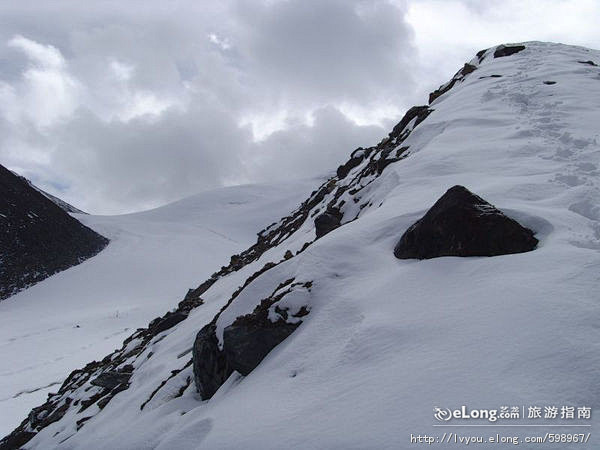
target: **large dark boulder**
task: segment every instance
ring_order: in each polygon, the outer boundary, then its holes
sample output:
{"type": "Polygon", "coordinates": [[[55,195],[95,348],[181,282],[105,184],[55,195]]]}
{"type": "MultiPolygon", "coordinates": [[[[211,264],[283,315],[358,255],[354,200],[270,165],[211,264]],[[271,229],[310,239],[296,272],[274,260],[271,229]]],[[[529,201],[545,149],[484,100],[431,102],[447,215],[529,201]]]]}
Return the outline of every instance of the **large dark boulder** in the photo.
{"type": "Polygon", "coordinates": [[[108,240],[82,224],[37,190],[25,179],[0,166],[0,252],[0,300],[5,298],[58,272],[77,264],[99,252],[107,245],[108,240]]]}
{"type": "Polygon", "coordinates": [[[411,226],[403,235],[394,250],[394,255],[400,259],[426,259],[444,256],[492,256],[525,252],[533,250],[538,242],[532,231],[524,227],[478,196],[461,186],[454,186],[439,199],[424,216],[411,226]]]}
{"type": "Polygon", "coordinates": [[[340,226],[343,215],[338,209],[332,208],[328,208],[326,211],[315,218],[316,237],[319,238],[323,236],[332,231],[340,226]]]}

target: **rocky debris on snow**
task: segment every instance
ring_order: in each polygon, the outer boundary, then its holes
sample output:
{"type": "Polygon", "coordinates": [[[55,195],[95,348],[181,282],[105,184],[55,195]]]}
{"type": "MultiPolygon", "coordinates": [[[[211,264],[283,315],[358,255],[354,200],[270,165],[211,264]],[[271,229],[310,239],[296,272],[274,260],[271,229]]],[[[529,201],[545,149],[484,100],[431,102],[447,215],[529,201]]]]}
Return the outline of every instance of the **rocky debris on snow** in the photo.
{"type": "Polygon", "coordinates": [[[58,392],[49,394],[48,399],[43,405],[33,409],[29,416],[9,435],[0,441],[0,450],[13,449],[25,444],[42,429],[63,417],[70,407],[76,407],[77,429],[83,427],[87,421],[101,410],[119,393],[129,388],[129,382],[134,370],[130,362],[143,354],[146,360],[153,353],[145,351],[160,339],[158,335],[185,319],[192,309],[205,303],[201,298],[190,298],[186,297],[178,305],[177,309],[153,320],[147,328],[141,328],[124,341],[121,349],[117,350],[100,361],[94,361],[88,364],[84,368],[73,371],[62,384],[58,392]],[[86,417],[79,416],[95,404],[99,409],[86,417]],[[13,445],[17,442],[18,446],[13,445]]]}
{"type": "Polygon", "coordinates": [[[278,309],[276,305],[288,294],[294,289],[301,288],[309,290],[312,286],[311,282],[295,283],[293,278],[280,283],[268,298],[261,300],[252,313],[238,317],[229,326],[225,327],[223,337],[223,346],[221,350],[216,333],[216,323],[218,316],[209,324],[202,328],[197,335],[194,344],[193,353],[194,375],[197,390],[203,399],[210,399],[235,370],[246,376],[257,366],[271,350],[291,334],[302,322],[299,318],[309,313],[305,305],[297,311],[292,313],[283,308],[278,309]],[[276,321],[271,320],[270,311],[275,306],[276,321]]]}
{"type": "Polygon", "coordinates": [[[367,156],[365,150],[361,147],[352,152],[350,159],[344,164],[338,167],[336,173],[340,180],[346,177],[351,170],[359,165],[365,158],[367,156]]]}
{"type": "Polygon", "coordinates": [[[465,64],[453,77],[448,83],[442,85],[437,89],[429,94],[429,105],[439,97],[450,90],[458,82],[464,80],[466,76],[475,71],[477,67],[469,63],[465,63],[465,64]]]}
{"type": "Polygon", "coordinates": [[[177,312],[169,312],[165,314],[162,318],[158,318],[154,320],[149,324],[149,328],[156,334],[160,333],[169,329],[173,327],[179,323],[187,318],[188,314],[184,312],[175,311],[177,312]]]}
{"type": "MultiPolygon", "coordinates": [[[[399,140],[404,140],[416,126],[420,124],[433,110],[426,105],[422,105],[420,106],[413,106],[407,111],[399,123],[395,125],[390,134],[390,138],[396,138],[396,142],[399,140]],[[414,124],[409,129],[408,126],[414,119],[414,124]]],[[[382,151],[384,151],[388,148],[383,148],[382,151]]]]}
{"type": "Polygon", "coordinates": [[[0,166],[0,221],[3,231],[0,235],[0,300],[4,299],[56,273],[78,264],[101,251],[108,243],[107,239],[82,224],[33,187],[27,180],[0,166]]]}
{"type": "Polygon", "coordinates": [[[390,155],[393,149],[389,148],[381,152],[381,157],[377,161],[377,173],[380,174],[383,172],[386,167],[393,163],[405,158],[408,154],[407,151],[410,147],[404,146],[396,149],[392,157],[390,155]]]}
{"type": "Polygon", "coordinates": [[[487,53],[489,49],[482,49],[476,53],[476,56],[478,60],[478,63],[480,63],[485,59],[486,53],[487,53]]]}
{"type": "Polygon", "coordinates": [[[109,389],[111,390],[120,385],[128,383],[129,380],[132,374],[131,372],[126,372],[108,371],[102,373],[97,377],[89,382],[93,385],[109,389]]]}
{"type": "MultiPolygon", "coordinates": [[[[431,105],[434,101],[454,87],[458,83],[463,81],[467,76],[475,71],[485,58],[490,50],[491,49],[484,49],[477,52],[476,57],[477,59],[465,64],[452,78],[450,81],[442,85],[437,89],[429,94],[429,104],[431,105]]],[[[494,58],[509,56],[525,49],[525,46],[521,45],[501,45],[496,47],[493,54],[494,58]]],[[[501,75],[493,75],[490,77],[498,77],[501,75]]]]}
{"type": "MultiPolygon", "coordinates": [[[[140,406],[140,410],[143,410],[146,405],[154,398],[157,393],[169,383],[173,381],[177,376],[187,368],[192,365],[192,360],[188,360],[188,362],[180,369],[172,370],[170,376],[166,379],[162,381],[159,385],[151,394],[147,400],[143,402],[140,406]]],[[[180,385],[178,391],[172,398],[176,398],[182,396],[184,392],[189,386],[192,380],[191,376],[187,376],[184,384],[180,385]]]]}
{"type": "Polygon", "coordinates": [[[492,256],[525,252],[533,250],[538,242],[532,231],[524,227],[481,198],[462,186],[454,186],[447,191],[427,212],[424,216],[406,230],[394,250],[394,255],[400,259],[426,259],[444,256],[492,256]]]}
{"type": "Polygon", "coordinates": [[[499,45],[494,52],[494,58],[504,57],[512,55],[521,51],[527,48],[523,45],[499,45]]]}
{"type": "Polygon", "coordinates": [[[296,313],[289,315],[287,310],[275,306],[275,312],[279,319],[272,321],[269,316],[269,312],[272,306],[278,302],[296,286],[301,286],[309,290],[312,283],[291,283],[290,288],[271,298],[262,300],[252,313],[239,317],[230,325],[224,329],[223,342],[223,347],[229,366],[243,375],[248,375],[264,358],[271,350],[285,339],[300,325],[301,321],[289,322],[290,317],[298,318],[308,314],[306,307],[300,308],[296,313]]]}
{"type": "Polygon", "coordinates": [[[323,236],[332,231],[340,226],[343,215],[337,208],[328,208],[325,212],[317,216],[314,221],[315,225],[316,233],[316,237],[319,238],[323,236]]]}

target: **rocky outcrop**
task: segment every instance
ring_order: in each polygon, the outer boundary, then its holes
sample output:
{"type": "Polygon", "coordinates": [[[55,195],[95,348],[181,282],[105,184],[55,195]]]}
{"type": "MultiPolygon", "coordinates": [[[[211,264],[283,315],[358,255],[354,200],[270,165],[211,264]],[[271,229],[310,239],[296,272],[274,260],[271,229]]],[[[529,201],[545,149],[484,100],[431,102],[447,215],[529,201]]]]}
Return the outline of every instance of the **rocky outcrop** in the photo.
{"type": "Polygon", "coordinates": [[[203,399],[210,399],[235,370],[245,376],[257,367],[267,354],[290,335],[302,322],[301,318],[309,313],[306,304],[294,311],[290,311],[286,306],[278,306],[282,299],[294,289],[305,289],[309,291],[312,286],[312,282],[294,283],[294,279],[289,279],[279,285],[269,297],[261,300],[252,313],[237,317],[232,323],[224,328],[223,335],[222,349],[220,348],[216,332],[218,316],[209,324],[201,329],[194,342],[193,357],[194,377],[197,389],[203,399]]]}
{"type": "Polygon", "coordinates": [[[523,45],[499,45],[494,52],[494,58],[504,57],[512,55],[521,51],[527,48],[523,45]]]}
{"type": "Polygon", "coordinates": [[[465,77],[476,70],[475,66],[466,62],[465,64],[453,77],[449,82],[441,86],[437,89],[429,94],[429,102],[430,104],[434,101],[439,97],[450,90],[458,82],[464,80],[465,77]]]}
{"type": "Polygon", "coordinates": [[[343,217],[343,215],[338,208],[328,208],[325,212],[321,214],[316,217],[314,223],[315,223],[316,237],[319,238],[323,236],[337,228],[341,225],[341,221],[343,217]]]}
{"type": "Polygon", "coordinates": [[[341,165],[337,168],[336,175],[340,180],[345,178],[353,168],[359,166],[361,162],[365,159],[366,155],[365,150],[361,147],[360,147],[352,153],[350,158],[345,164],[341,165]]]}
{"type": "Polygon", "coordinates": [[[203,400],[210,399],[233,372],[233,370],[228,363],[225,353],[219,347],[216,335],[216,325],[212,322],[200,330],[196,336],[193,348],[193,357],[194,379],[197,390],[203,400]]]}
{"type": "Polygon", "coordinates": [[[78,264],[99,252],[108,244],[108,240],[82,224],[36,189],[25,179],[0,166],[0,222],[2,230],[0,237],[0,301],[58,272],[78,264]]]}
{"type": "MultiPolygon", "coordinates": [[[[454,75],[450,81],[442,85],[437,89],[429,94],[429,104],[431,104],[437,99],[450,90],[459,83],[465,80],[466,77],[477,69],[479,64],[489,55],[491,49],[483,49],[476,53],[476,61],[475,59],[468,63],[465,63],[463,67],[454,75]]],[[[499,45],[494,50],[493,57],[497,58],[509,56],[519,52],[527,48],[523,45],[499,45]]]]}
{"type": "Polygon", "coordinates": [[[111,390],[122,384],[127,384],[132,374],[131,371],[123,371],[119,372],[115,371],[109,371],[102,373],[97,377],[89,382],[93,385],[109,389],[111,390]]]}
{"type": "Polygon", "coordinates": [[[162,318],[158,318],[152,321],[149,325],[149,327],[154,334],[158,334],[171,328],[187,318],[188,314],[183,311],[167,312],[162,318]]]}
{"type": "Polygon", "coordinates": [[[400,259],[426,259],[444,256],[492,256],[525,252],[533,250],[538,242],[532,231],[524,227],[478,196],[472,193],[463,186],[454,186],[445,193],[429,210],[422,218],[406,230],[394,250],[394,255],[400,259]]]}

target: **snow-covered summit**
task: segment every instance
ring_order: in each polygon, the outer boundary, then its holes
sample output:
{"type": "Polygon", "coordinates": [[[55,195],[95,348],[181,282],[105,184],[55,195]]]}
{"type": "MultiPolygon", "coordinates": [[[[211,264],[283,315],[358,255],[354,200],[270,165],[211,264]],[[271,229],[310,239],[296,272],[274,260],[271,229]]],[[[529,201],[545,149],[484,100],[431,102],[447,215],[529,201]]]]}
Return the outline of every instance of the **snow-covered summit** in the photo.
{"type": "MultiPolygon", "coordinates": [[[[4,448],[123,449],[411,448],[411,435],[442,435],[433,416],[434,408],[480,408],[566,406],[596,409],[600,404],[597,369],[600,363],[600,308],[596,291],[600,266],[600,147],[599,138],[600,51],[551,43],[529,42],[514,51],[498,47],[481,51],[432,97],[429,105],[412,108],[386,139],[374,147],[356,150],[344,165],[293,212],[260,232],[258,240],[186,295],[176,310],[133,334],[118,351],[75,372],[3,442],[4,448]],[[451,186],[464,185],[534,232],[539,245],[531,252],[489,257],[445,257],[421,260],[397,260],[392,252],[401,235],[451,186]],[[227,367],[228,338],[259,317],[274,322],[282,320],[298,325],[251,371],[227,367]],[[328,232],[316,239],[315,219],[325,214],[328,232]],[[215,388],[213,392],[198,390],[198,384],[215,388]]],[[[597,415],[571,423],[598,426],[597,415]]]]}

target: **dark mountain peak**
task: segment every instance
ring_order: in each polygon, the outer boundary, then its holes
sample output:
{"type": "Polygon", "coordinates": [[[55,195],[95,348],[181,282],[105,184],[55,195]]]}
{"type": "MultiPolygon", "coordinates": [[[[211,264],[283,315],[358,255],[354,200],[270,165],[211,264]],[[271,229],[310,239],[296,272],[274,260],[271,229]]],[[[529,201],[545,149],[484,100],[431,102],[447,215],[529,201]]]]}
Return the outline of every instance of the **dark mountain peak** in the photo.
{"type": "Polygon", "coordinates": [[[82,224],[67,213],[62,207],[35,188],[24,178],[17,175],[0,165],[0,221],[2,229],[0,236],[0,301],[58,272],[77,264],[99,252],[107,245],[108,240],[82,224]]]}

